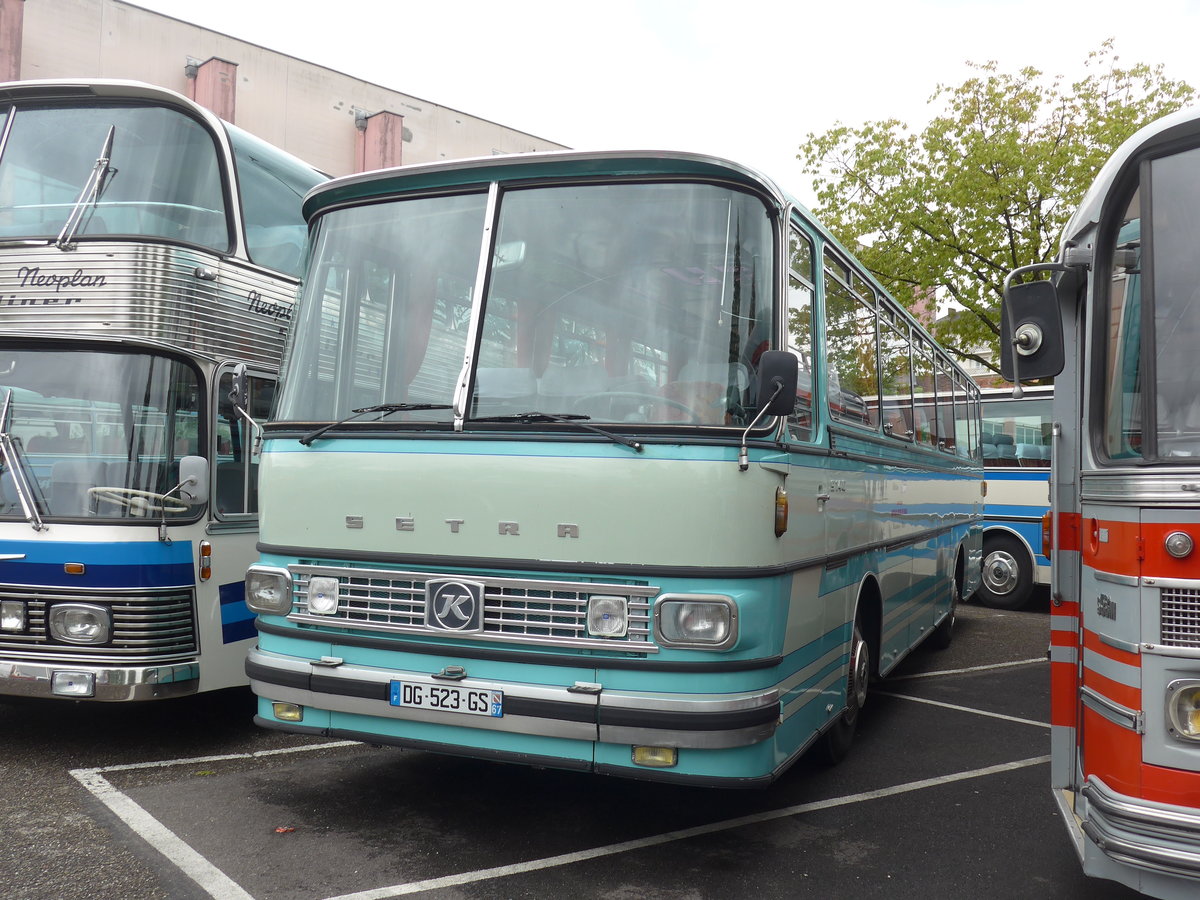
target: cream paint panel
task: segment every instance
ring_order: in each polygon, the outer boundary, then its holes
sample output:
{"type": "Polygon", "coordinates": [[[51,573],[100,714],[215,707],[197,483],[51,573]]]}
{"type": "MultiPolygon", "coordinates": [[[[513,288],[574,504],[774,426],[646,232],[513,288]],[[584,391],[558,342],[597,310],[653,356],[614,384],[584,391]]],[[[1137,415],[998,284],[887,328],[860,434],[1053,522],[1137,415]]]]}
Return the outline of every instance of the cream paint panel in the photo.
{"type": "Polygon", "coordinates": [[[38,0],[25,4],[21,78],[125,78],[149,82],[189,95],[185,66],[189,58],[202,62],[215,56],[237,64],[236,124],[334,176],[354,172],[355,109],[373,112],[386,110],[403,116],[407,139],[403,146],[403,163],[423,163],[446,159],[556,149],[562,145],[206,29],[113,0],[38,0]]]}
{"type": "MultiPolygon", "coordinates": [[[[385,452],[308,452],[265,452],[261,470],[262,541],[268,544],[379,552],[536,559],[570,562],[614,562],[666,566],[759,566],[784,562],[773,525],[775,490],[784,477],[755,465],[742,473],[734,460],[693,461],[636,456],[607,458],[445,455],[385,452]],[[577,526],[579,537],[559,537],[559,526],[577,526]],[[396,530],[398,516],[412,519],[412,531],[396,530]],[[362,528],[346,528],[347,516],[362,517],[362,528]],[[517,534],[503,533],[502,523],[516,523],[517,534]],[[462,519],[456,534],[447,519],[462,519]],[[352,470],[354,478],[337,477],[352,470]]],[[[820,546],[807,549],[806,556],[819,554],[820,546]]]]}

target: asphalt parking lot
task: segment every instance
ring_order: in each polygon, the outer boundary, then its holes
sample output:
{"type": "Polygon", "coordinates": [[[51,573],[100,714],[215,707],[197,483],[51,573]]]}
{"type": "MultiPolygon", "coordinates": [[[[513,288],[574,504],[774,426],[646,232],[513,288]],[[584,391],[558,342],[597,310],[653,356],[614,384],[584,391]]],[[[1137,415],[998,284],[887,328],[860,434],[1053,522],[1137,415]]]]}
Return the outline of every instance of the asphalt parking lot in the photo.
{"type": "Polygon", "coordinates": [[[919,650],[870,696],[851,757],[832,769],[804,759],[769,789],[750,792],[680,788],[274,734],[251,725],[252,699],[243,690],[137,707],[76,704],[0,704],[0,896],[25,900],[225,898],[264,900],[370,900],[413,895],[431,898],[724,898],[756,895],[763,898],[1133,898],[1134,892],[1082,876],[1048,789],[1048,613],[1043,599],[1030,611],[1007,613],[965,605],[953,647],[941,652],[919,650]]]}

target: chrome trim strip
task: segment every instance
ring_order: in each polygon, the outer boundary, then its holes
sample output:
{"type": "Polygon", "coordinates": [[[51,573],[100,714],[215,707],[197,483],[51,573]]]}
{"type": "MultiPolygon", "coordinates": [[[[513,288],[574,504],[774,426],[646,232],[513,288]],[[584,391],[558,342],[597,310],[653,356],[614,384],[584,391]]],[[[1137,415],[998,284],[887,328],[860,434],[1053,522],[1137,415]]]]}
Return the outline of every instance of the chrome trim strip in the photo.
{"type": "Polygon", "coordinates": [[[493,256],[500,192],[499,182],[494,181],[489,184],[479,256],[471,305],[471,313],[466,337],[464,361],[453,393],[453,431],[463,432],[473,380],[472,376],[480,337],[493,256]]]}
{"type": "Polygon", "coordinates": [[[1080,698],[1084,705],[1111,722],[1139,734],[1144,733],[1143,713],[1139,711],[1132,710],[1105,697],[1086,685],[1080,688],[1080,698]]]}
{"type": "Polygon", "coordinates": [[[1095,633],[1101,642],[1116,649],[1136,654],[1140,652],[1140,645],[1136,643],[1127,641],[1110,636],[1102,632],[1096,631],[1095,633]]]}
{"type": "Polygon", "coordinates": [[[0,695],[68,700],[120,701],[160,699],[196,694],[199,686],[199,664],[195,662],[157,666],[107,667],[71,662],[52,664],[0,660],[0,695]],[[52,680],[54,671],[90,672],[95,675],[95,692],[93,697],[64,696],[52,693],[52,680]]]}
{"type": "Polygon", "coordinates": [[[1082,825],[1085,834],[1107,855],[1116,860],[1151,870],[1192,877],[1200,876],[1200,812],[1122,795],[1111,790],[1097,777],[1089,776],[1081,791],[1088,804],[1082,825]]]}
{"type": "Polygon", "coordinates": [[[1197,497],[1194,485],[1200,481],[1200,474],[1193,469],[1165,472],[1156,469],[1120,470],[1111,472],[1082,474],[1080,478],[1080,499],[1084,502],[1094,502],[1115,505],[1162,505],[1179,504],[1185,506],[1194,506],[1197,497]]]}
{"type": "Polygon", "coordinates": [[[1200,591],[1200,579],[1188,579],[1145,577],[1140,580],[1140,586],[1158,588],[1174,588],[1200,591]]]}
{"type": "Polygon", "coordinates": [[[1126,586],[1136,587],[1140,586],[1140,581],[1138,577],[1093,570],[1093,577],[1098,581],[1106,582],[1126,586]]]}

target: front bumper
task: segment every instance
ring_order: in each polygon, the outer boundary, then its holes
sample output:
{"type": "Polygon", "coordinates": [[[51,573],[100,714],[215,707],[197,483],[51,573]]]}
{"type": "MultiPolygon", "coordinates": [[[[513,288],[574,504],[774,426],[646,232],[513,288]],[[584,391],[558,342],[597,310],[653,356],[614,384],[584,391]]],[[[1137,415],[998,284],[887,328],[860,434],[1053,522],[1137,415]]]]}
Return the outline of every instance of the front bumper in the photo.
{"type": "Polygon", "coordinates": [[[64,662],[48,663],[0,659],[0,695],[5,696],[110,702],[162,699],[189,695],[197,692],[199,685],[199,664],[195,662],[168,665],[115,667],[64,662]],[[63,693],[55,691],[56,675],[58,684],[67,681],[90,683],[91,693],[63,693]]]}
{"type": "MultiPolygon", "coordinates": [[[[1118,794],[1093,775],[1084,784],[1081,794],[1087,803],[1081,818],[1081,829],[1090,841],[1112,861],[1152,872],[1200,881],[1200,810],[1162,804],[1118,794]]],[[[1196,884],[1191,884],[1190,891],[1198,890],[1196,884]]]]}
{"type": "Polygon", "coordinates": [[[781,720],[778,688],[716,695],[612,691],[594,684],[548,685],[469,677],[455,679],[459,686],[503,691],[505,714],[495,718],[393,706],[387,701],[392,680],[434,685],[441,683],[431,674],[344,664],[326,665],[252,648],[245,667],[254,693],[265,699],[328,711],[382,719],[459,726],[486,731],[593,742],[715,750],[751,746],[772,737],[781,720]]]}

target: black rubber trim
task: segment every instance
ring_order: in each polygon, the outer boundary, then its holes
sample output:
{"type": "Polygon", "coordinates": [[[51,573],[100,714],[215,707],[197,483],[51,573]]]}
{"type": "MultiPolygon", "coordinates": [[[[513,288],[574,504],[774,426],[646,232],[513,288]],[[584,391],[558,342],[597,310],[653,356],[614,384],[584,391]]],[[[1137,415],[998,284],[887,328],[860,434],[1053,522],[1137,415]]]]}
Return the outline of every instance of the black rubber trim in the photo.
{"type": "Polygon", "coordinates": [[[716,732],[733,731],[778,721],[780,713],[778,703],[773,703],[766,706],[743,710],[715,712],[696,712],[635,709],[606,707],[602,705],[599,709],[599,725],[604,726],[613,726],[678,731],[707,731],[716,732]]]}
{"type": "Polygon", "coordinates": [[[472,659],[577,668],[692,673],[710,673],[752,671],[776,667],[783,661],[782,655],[749,659],[721,660],[702,662],[557,654],[462,646],[435,645],[404,640],[404,636],[380,637],[323,631],[319,632],[265,622],[260,617],[255,621],[259,633],[327,644],[427,655],[450,656],[460,659],[472,659]]]}

